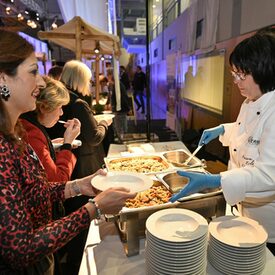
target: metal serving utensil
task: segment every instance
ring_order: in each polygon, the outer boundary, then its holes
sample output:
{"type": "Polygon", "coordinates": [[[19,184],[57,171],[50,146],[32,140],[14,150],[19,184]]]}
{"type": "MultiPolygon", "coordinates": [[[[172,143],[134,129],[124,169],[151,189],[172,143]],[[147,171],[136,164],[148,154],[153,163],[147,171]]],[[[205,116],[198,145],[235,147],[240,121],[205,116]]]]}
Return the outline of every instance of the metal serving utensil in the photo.
{"type": "Polygon", "coordinates": [[[203,146],[204,144],[200,145],[196,148],[196,149],[191,155],[184,163],[184,165],[188,165],[188,164],[198,152],[203,146]]]}

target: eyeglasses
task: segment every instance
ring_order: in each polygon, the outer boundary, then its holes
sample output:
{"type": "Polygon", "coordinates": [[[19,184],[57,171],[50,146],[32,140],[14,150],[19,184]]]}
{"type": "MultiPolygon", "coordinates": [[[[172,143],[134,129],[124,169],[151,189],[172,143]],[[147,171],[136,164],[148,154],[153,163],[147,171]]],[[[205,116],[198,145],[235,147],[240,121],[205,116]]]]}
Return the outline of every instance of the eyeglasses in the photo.
{"type": "Polygon", "coordinates": [[[246,78],[246,73],[240,72],[236,72],[232,70],[231,73],[233,78],[233,82],[236,83],[240,81],[244,81],[246,78]]]}

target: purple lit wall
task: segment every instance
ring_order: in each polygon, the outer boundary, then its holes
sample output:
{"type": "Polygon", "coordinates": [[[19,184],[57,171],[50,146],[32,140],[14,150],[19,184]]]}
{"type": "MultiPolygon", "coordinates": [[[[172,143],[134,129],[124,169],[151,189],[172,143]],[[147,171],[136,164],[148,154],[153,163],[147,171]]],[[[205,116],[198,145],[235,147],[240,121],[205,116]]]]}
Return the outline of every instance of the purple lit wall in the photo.
{"type": "Polygon", "coordinates": [[[158,63],[152,64],[151,69],[151,101],[152,119],[166,119],[167,99],[167,85],[166,66],[166,62],[165,60],[158,63]]]}
{"type": "MultiPolygon", "coordinates": [[[[39,56],[41,56],[41,54],[46,54],[46,60],[48,59],[48,47],[46,43],[41,41],[26,34],[21,32],[19,32],[19,35],[26,39],[26,40],[34,46],[36,55],[39,56]]],[[[47,74],[48,71],[51,66],[51,61],[47,61],[43,64],[43,62],[42,61],[38,61],[38,66],[40,75],[41,74],[47,74]]]]}

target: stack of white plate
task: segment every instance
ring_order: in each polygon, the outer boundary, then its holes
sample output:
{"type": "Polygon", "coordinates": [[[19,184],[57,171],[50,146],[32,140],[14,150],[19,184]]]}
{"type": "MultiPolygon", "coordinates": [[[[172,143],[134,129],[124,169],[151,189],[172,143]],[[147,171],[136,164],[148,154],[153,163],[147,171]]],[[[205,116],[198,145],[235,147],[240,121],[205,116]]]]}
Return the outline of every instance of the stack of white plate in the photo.
{"type": "Polygon", "coordinates": [[[169,275],[174,274],[184,274],[186,275],[205,274],[207,262],[207,258],[206,256],[207,250],[208,222],[200,215],[190,210],[174,208],[157,211],[149,217],[146,222],[146,246],[145,251],[146,273],[152,275],[165,274],[169,275]]]}
{"type": "Polygon", "coordinates": [[[208,259],[212,266],[222,273],[230,275],[243,274],[261,274],[265,266],[266,252],[266,246],[267,234],[263,227],[253,220],[245,217],[229,216],[224,216],[216,219],[209,224],[209,236],[208,255],[208,259]]]}

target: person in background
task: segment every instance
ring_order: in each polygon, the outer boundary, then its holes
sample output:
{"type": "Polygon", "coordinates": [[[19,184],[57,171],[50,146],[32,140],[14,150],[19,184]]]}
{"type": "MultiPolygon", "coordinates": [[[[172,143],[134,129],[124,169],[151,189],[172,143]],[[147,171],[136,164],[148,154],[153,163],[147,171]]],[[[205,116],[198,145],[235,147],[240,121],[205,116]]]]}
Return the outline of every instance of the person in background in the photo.
{"type": "Polygon", "coordinates": [[[146,86],[146,78],[145,74],[140,66],[137,66],[135,74],[134,73],[133,85],[134,95],[133,93],[134,99],[134,100],[137,106],[137,110],[139,110],[141,107],[141,113],[144,114],[145,110],[145,106],[143,97],[143,93],[146,86]]]}
{"type": "Polygon", "coordinates": [[[90,182],[96,174],[107,174],[101,169],[95,174],[73,181],[49,182],[46,177],[43,166],[30,145],[24,141],[24,130],[19,120],[19,115],[36,109],[36,98],[44,87],[45,83],[38,71],[38,65],[33,46],[27,41],[15,32],[0,30],[0,199],[1,203],[0,212],[0,274],[12,274],[53,275],[54,262],[52,254],[63,246],[80,232],[89,227],[91,221],[102,213],[117,214],[125,204],[126,199],[135,197],[136,193],[130,193],[126,188],[111,188],[100,193],[96,194],[90,182]],[[68,199],[79,194],[95,197],[83,206],[69,215],[56,221],[52,221],[52,202],[68,199]]]}
{"type": "MultiPolygon", "coordinates": [[[[99,77],[99,81],[101,89],[100,95],[101,94],[105,99],[106,97],[105,107],[105,111],[110,112],[112,112],[111,107],[111,96],[108,87],[108,79],[104,75],[100,75],[99,77]]],[[[115,141],[115,135],[114,130],[113,123],[109,125],[107,132],[103,140],[103,146],[106,156],[108,153],[108,151],[111,143],[112,145],[115,141]]]]}
{"type": "Polygon", "coordinates": [[[54,66],[50,68],[48,72],[48,76],[56,80],[60,80],[60,79],[62,72],[63,68],[62,66],[54,65],[54,66]]]}
{"type": "Polygon", "coordinates": [[[80,123],[78,119],[69,120],[64,124],[65,130],[62,140],[63,145],[55,152],[52,142],[45,128],[51,128],[56,124],[63,113],[62,108],[64,105],[68,104],[70,99],[69,94],[65,86],[60,82],[49,77],[45,76],[43,78],[46,84],[46,87],[40,91],[36,101],[36,110],[26,113],[21,116],[21,121],[27,133],[27,141],[32,147],[38,156],[45,169],[46,174],[49,181],[66,181],[70,179],[72,173],[76,163],[76,158],[72,152],[72,144],[75,139],[80,133],[80,123]]]}
{"type": "MultiPolygon", "coordinates": [[[[73,151],[77,159],[75,167],[72,174],[71,179],[75,179],[87,176],[101,168],[104,163],[105,154],[102,142],[108,130],[108,125],[113,122],[104,120],[97,122],[89,105],[85,99],[90,92],[90,80],[92,75],[90,70],[87,65],[77,60],[72,60],[67,62],[64,66],[61,77],[61,82],[64,83],[69,91],[70,97],[70,103],[63,107],[63,114],[60,119],[66,121],[76,118],[81,122],[81,132],[78,138],[82,143],[82,145],[73,151]]],[[[85,245],[88,230],[84,230],[65,247],[68,253],[67,260],[67,274],[76,274],[79,268],[81,262],[83,250],[85,245]]],[[[64,204],[66,214],[70,214],[83,205],[87,203],[89,197],[85,196],[81,196],[67,200],[64,204]]],[[[52,139],[64,136],[65,127],[62,124],[58,123],[54,127],[46,129],[52,139]]]]}
{"type": "Polygon", "coordinates": [[[115,87],[114,78],[112,69],[108,69],[107,72],[108,85],[109,89],[111,92],[111,102],[112,110],[115,115],[114,120],[114,131],[119,140],[122,141],[123,139],[124,134],[127,133],[127,113],[128,113],[130,109],[129,104],[129,99],[125,88],[122,82],[120,80],[120,95],[121,109],[117,111],[117,103],[115,87]]]}
{"type": "Polygon", "coordinates": [[[108,80],[104,75],[100,75],[99,77],[100,91],[101,95],[103,92],[104,96],[106,94],[107,96],[109,92],[108,87],[108,80]]]}
{"type": "Polygon", "coordinates": [[[230,158],[228,165],[228,170],[219,174],[210,175],[184,172],[178,172],[180,175],[189,177],[190,181],[188,185],[177,194],[170,199],[173,202],[184,196],[201,191],[206,188],[216,188],[221,186],[226,200],[229,205],[237,205],[240,215],[254,219],[264,227],[268,234],[268,241],[267,246],[275,256],[275,218],[271,218],[275,216],[275,149],[275,128],[274,124],[275,118],[275,41],[274,36],[267,34],[259,33],[244,40],[238,44],[231,54],[229,59],[232,70],[233,81],[238,87],[241,94],[245,99],[242,105],[236,122],[224,124],[218,126],[204,131],[198,145],[206,144],[218,137],[224,146],[229,146],[230,158]]]}
{"type": "Polygon", "coordinates": [[[120,80],[124,86],[127,92],[130,88],[130,84],[129,77],[124,66],[121,65],[120,68],[120,80]]]}

